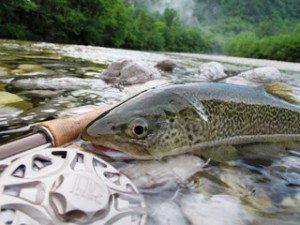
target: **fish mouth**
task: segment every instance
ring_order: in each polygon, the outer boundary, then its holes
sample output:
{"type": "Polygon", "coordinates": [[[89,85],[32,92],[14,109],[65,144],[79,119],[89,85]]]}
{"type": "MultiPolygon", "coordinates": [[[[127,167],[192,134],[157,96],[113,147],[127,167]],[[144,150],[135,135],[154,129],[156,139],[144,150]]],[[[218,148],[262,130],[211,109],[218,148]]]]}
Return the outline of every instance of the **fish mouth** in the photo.
{"type": "Polygon", "coordinates": [[[93,153],[102,155],[107,156],[114,159],[121,160],[130,159],[134,159],[134,157],[127,153],[123,151],[107,146],[100,144],[88,143],[84,143],[84,148],[88,151],[93,153]]]}

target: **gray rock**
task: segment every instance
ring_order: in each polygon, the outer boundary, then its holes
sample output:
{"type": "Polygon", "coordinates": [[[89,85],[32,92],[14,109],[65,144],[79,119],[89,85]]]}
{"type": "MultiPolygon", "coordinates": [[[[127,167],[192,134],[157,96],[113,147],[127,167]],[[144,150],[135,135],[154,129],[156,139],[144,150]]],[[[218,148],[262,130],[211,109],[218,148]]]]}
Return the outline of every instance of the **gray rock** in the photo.
{"type": "Polygon", "coordinates": [[[200,65],[198,69],[198,73],[194,75],[198,78],[200,78],[201,81],[212,81],[219,80],[219,79],[227,77],[227,75],[225,74],[223,65],[217,62],[207,62],[209,63],[204,63],[200,65]]]}
{"type": "Polygon", "coordinates": [[[183,66],[180,64],[172,60],[167,59],[167,60],[160,61],[160,62],[155,65],[155,67],[163,71],[168,72],[173,72],[175,70],[185,70],[184,66],[183,66]]]}
{"type": "Polygon", "coordinates": [[[118,61],[113,63],[104,71],[100,77],[100,78],[109,83],[124,85],[139,84],[147,82],[147,81],[159,78],[161,76],[159,72],[154,68],[150,68],[149,66],[142,62],[130,60],[125,59],[125,60],[118,61]]]}
{"type": "Polygon", "coordinates": [[[282,77],[280,72],[277,68],[273,67],[261,67],[255,69],[249,70],[241,73],[236,76],[228,78],[224,81],[227,83],[239,84],[246,85],[255,85],[253,86],[260,85],[266,83],[278,82],[280,81],[282,77]]]}

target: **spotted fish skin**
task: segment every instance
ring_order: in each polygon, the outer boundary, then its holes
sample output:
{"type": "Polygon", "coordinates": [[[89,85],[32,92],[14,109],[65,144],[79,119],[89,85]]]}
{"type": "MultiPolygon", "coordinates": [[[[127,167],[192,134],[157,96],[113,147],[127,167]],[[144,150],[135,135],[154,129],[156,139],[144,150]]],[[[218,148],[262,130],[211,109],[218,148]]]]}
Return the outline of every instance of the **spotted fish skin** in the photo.
{"type": "Polygon", "coordinates": [[[83,139],[88,140],[97,145],[102,145],[129,153],[133,157],[142,159],[161,158],[168,155],[175,155],[194,151],[199,149],[221,145],[242,144],[257,142],[296,141],[300,141],[300,108],[294,105],[270,95],[260,88],[220,83],[193,83],[166,86],[149,90],[138,95],[122,103],[89,124],[83,133],[83,139]]]}

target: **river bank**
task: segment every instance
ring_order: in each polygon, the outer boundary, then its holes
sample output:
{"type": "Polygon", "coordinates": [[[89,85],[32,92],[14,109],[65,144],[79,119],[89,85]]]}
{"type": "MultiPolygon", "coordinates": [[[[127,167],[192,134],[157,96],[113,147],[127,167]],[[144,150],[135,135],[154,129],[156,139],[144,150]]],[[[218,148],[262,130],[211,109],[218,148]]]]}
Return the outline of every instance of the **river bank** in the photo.
{"type": "Polygon", "coordinates": [[[188,63],[192,64],[201,61],[216,61],[227,64],[241,65],[249,67],[255,67],[272,66],[277,68],[280,70],[300,72],[300,63],[294,63],[281,61],[258,59],[247,58],[218,55],[213,55],[189,53],[160,52],[149,52],[130,50],[99,47],[94,46],[72,45],[65,45],[42,42],[31,42],[25,41],[25,42],[10,40],[2,40],[0,46],[8,46],[17,48],[30,50],[30,48],[35,51],[46,51],[44,50],[54,51],[62,56],[71,57],[78,59],[89,60],[98,63],[106,63],[108,64],[121,58],[130,58],[136,60],[142,60],[154,65],[158,62],[167,59],[180,60],[184,59],[188,65],[188,63]]]}

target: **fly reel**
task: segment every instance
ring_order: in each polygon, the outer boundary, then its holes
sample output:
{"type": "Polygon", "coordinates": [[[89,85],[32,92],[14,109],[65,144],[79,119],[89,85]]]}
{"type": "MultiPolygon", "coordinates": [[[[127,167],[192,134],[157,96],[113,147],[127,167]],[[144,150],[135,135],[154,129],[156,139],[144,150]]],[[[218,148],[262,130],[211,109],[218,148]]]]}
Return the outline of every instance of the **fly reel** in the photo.
{"type": "Polygon", "coordinates": [[[21,157],[14,160],[2,172],[0,178],[0,224],[27,225],[47,224],[52,225],[61,224],[76,225],[74,224],[109,225],[145,225],[146,217],[145,203],[142,196],[130,180],[125,176],[119,172],[109,164],[93,154],[74,149],[60,148],[44,148],[46,149],[31,151],[21,157]]]}

